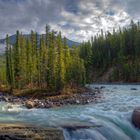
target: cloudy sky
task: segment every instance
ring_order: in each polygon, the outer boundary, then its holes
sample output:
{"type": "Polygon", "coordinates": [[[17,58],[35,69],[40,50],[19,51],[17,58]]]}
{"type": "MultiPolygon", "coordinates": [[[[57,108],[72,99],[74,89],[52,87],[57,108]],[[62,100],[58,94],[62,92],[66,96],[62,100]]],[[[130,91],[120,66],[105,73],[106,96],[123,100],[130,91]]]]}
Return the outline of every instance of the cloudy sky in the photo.
{"type": "Polygon", "coordinates": [[[116,28],[124,26],[129,24],[131,19],[136,20],[140,20],[140,0],[0,0],[0,38],[3,38],[7,33],[11,35],[14,34],[17,29],[25,33],[29,33],[31,29],[40,33],[44,33],[44,29],[46,24],[50,25],[52,29],[61,31],[63,35],[64,35],[68,38],[76,41],[80,41],[89,39],[93,35],[98,34],[102,28],[105,31],[112,30],[114,26],[116,28]]]}

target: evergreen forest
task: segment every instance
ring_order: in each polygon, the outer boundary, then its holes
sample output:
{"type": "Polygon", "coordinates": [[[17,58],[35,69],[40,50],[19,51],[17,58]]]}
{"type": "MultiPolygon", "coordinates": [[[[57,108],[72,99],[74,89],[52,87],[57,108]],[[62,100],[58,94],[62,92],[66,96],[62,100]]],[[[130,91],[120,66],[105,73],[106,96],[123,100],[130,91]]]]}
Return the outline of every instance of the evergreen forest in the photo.
{"type": "Polygon", "coordinates": [[[36,32],[31,31],[30,38],[25,38],[18,30],[16,33],[16,40],[13,46],[10,44],[8,34],[6,37],[6,48],[5,55],[0,57],[0,81],[1,85],[5,85],[11,89],[33,89],[31,88],[47,89],[51,91],[58,91],[68,87],[71,88],[83,87],[86,83],[90,83],[95,82],[101,77],[108,71],[109,74],[107,82],[140,82],[140,24],[132,21],[129,26],[115,30],[115,29],[111,32],[106,32],[104,33],[102,29],[100,34],[90,38],[92,39],[79,45],[81,46],[74,46],[71,48],[67,46],[66,39],[62,37],[61,32],[57,32],[53,30],[51,30],[49,26],[46,26],[46,34],[44,34],[40,38],[36,32]]]}

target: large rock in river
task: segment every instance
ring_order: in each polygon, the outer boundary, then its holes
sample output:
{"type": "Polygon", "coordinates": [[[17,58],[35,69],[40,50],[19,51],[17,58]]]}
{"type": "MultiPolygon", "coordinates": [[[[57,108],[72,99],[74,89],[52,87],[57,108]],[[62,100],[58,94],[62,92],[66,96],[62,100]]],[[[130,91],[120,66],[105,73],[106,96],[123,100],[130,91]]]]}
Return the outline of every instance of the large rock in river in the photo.
{"type": "Polygon", "coordinates": [[[133,111],[132,118],[132,123],[136,126],[134,127],[140,128],[140,107],[138,108],[137,108],[133,111]]]}

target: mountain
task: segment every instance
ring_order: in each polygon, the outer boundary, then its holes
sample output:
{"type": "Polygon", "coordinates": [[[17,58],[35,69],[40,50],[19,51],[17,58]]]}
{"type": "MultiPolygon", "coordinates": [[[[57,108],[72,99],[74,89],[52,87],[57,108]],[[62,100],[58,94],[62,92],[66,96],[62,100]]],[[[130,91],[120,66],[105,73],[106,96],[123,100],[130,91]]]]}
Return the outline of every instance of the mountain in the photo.
{"type": "MultiPolygon", "coordinates": [[[[67,44],[69,47],[72,47],[73,45],[78,46],[80,45],[80,43],[67,39],[66,38],[67,44]]],[[[9,37],[10,44],[14,44],[16,40],[16,35],[13,35],[9,37]]],[[[0,39],[0,44],[4,44],[6,40],[7,39],[0,39]]],[[[30,35],[26,34],[22,36],[26,37],[24,38],[30,38],[30,35]]],[[[39,39],[41,35],[38,35],[39,39]]]]}

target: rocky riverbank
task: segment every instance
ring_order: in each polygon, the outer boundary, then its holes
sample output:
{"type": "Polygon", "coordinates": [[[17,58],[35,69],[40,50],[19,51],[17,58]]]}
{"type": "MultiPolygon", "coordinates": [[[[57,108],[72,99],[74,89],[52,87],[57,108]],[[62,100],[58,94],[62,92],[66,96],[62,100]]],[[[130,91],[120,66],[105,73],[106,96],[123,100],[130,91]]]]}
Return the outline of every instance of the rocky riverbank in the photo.
{"type": "Polygon", "coordinates": [[[24,96],[20,97],[8,94],[2,93],[0,93],[0,101],[8,102],[14,104],[20,104],[28,108],[28,109],[35,108],[47,108],[60,107],[66,105],[82,105],[92,103],[97,103],[101,98],[101,89],[105,87],[99,87],[101,88],[96,87],[93,89],[85,89],[87,90],[82,93],[78,93],[65,95],[61,94],[63,95],[52,96],[44,98],[38,99],[40,98],[33,98],[26,96],[24,96]]]}

